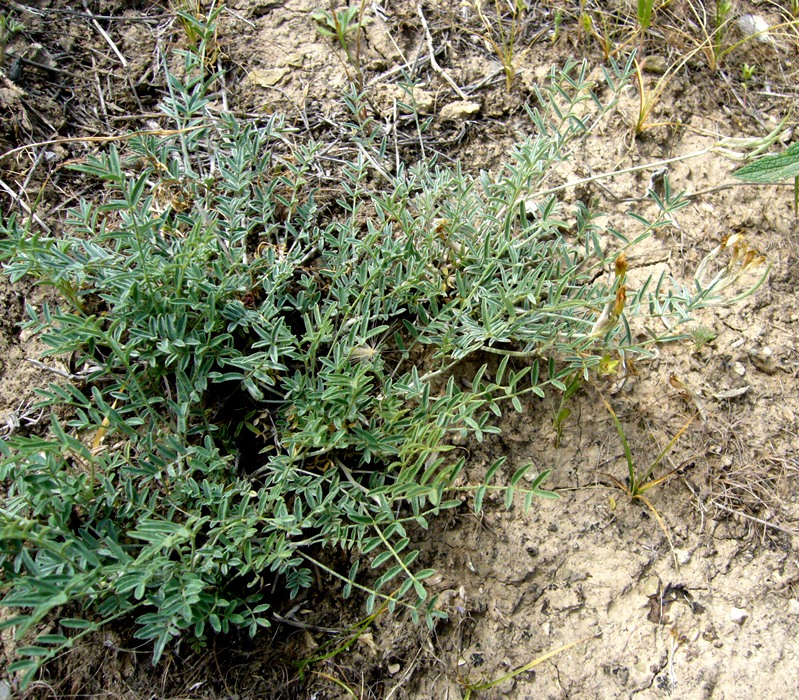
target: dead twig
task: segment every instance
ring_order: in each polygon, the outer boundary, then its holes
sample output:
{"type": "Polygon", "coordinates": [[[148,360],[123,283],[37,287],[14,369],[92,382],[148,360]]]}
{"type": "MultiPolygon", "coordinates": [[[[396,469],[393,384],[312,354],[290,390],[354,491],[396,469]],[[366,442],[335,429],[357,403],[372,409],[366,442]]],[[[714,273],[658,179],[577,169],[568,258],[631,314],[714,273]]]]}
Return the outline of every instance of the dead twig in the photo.
{"type": "Polygon", "coordinates": [[[716,501],[712,501],[712,505],[730,513],[744,518],[770,528],[774,529],[794,537],[798,532],[795,530],[790,530],[774,523],[765,520],[745,513],[722,504],[716,501]]]}
{"type": "Polygon", "coordinates": [[[333,635],[337,635],[342,634],[343,630],[319,626],[307,623],[294,619],[283,617],[273,612],[272,616],[275,621],[300,629],[320,632],[333,635]]]}
{"type": "Polygon", "coordinates": [[[153,135],[156,136],[168,136],[191,132],[200,129],[206,128],[206,125],[202,124],[180,129],[154,129],[134,132],[112,136],[68,137],[24,144],[20,146],[0,154],[0,160],[13,155],[35,148],[52,145],[60,145],[68,143],[110,143],[129,140],[141,136],[153,135]]]}
{"type": "Polygon", "coordinates": [[[43,159],[45,152],[44,150],[40,150],[33,162],[24,181],[20,186],[18,191],[21,198],[25,194],[35,171],[43,159]]]}
{"type": "Polygon", "coordinates": [[[425,34],[430,56],[431,65],[435,71],[439,73],[453,88],[458,95],[463,100],[468,100],[467,96],[449,75],[441,67],[438,63],[435,57],[435,51],[430,31],[422,9],[421,4],[417,5],[418,14],[421,20],[425,34]]]}
{"type": "Polygon", "coordinates": [[[14,59],[26,65],[31,66],[46,72],[75,77],[75,72],[51,66],[26,58],[22,56],[19,56],[14,59]]]}
{"type": "Polygon", "coordinates": [[[406,63],[394,67],[375,77],[368,82],[366,86],[371,86],[376,84],[381,85],[386,84],[390,78],[399,73],[408,72],[409,77],[412,77],[416,69],[423,67],[431,60],[428,54],[415,59],[413,67],[406,63]]]}
{"type": "Polygon", "coordinates": [[[108,114],[100,80],[96,65],[95,57],[91,56],[93,72],[95,80],[100,108],[106,122],[108,122],[108,114]]]}
{"type": "Polygon", "coordinates": [[[37,360],[26,358],[26,362],[31,364],[42,370],[50,372],[67,379],[73,380],[85,380],[87,376],[97,371],[98,367],[91,367],[84,369],[77,373],[73,373],[60,369],[56,367],[47,365],[37,360]]]}
{"type": "Polygon", "coordinates": [[[46,233],[50,234],[51,230],[42,220],[39,216],[34,213],[31,209],[13,189],[7,185],[4,181],[0,180],[0,187],[11,197],[15,204],[24,210],[46,233]]]}
{"type": "Polygon", "coordinates": [[[120,60],[121,64],[126,68],[128,67],[128,62],[116,45],[108,33],[106,32],[95,18],[88,6],[87,0],[83,0],[83,6],[90,18],[92,23],[100,34],[120,60]]]}
{"type": "Polygon", "coordinates": [[[41,16],[48,14],[59,14],[78,18],[95,19],[107,21],[138,22],[155,23],[160,22],[165,18],[170,17],[170,14],[166,13],[162,15],[153,16],[141,15],[126,15],[122,16],[90,14],[88,15],[71,9],[59,8],[37,8],[30,5],[24,5],[12,0],[6,0],[6,3],[18,10],[19,12],[41,16]]]}

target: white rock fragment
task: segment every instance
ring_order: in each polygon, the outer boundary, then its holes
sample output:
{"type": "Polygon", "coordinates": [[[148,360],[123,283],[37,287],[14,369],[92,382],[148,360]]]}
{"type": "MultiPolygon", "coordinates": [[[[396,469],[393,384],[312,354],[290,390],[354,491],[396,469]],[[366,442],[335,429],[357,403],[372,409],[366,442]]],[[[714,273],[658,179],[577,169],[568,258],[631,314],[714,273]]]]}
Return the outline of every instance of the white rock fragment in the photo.
{"type": "Polygon", "coordinates": [[[731,368],[734,373],[742,377],[746,374],[746,368],[741,362],[737,361],[731,364],[731,368]]]}
{"type": "Polygon", "coordinates": [[[759,15],[749,14],[744,14],[739,17],[737,21],[737,25],[739,29],[745,37],[752,37],[761,43],[772,45],[776,44],[775,40],[769,33],[770,26],[766,19],[759,15]]]}
{"type": "Polygon", "coordinates": [[[691,560],[692,556],[691,552],[686,549],[675,548],[674,553],[677,560],[680,565],[684,565],[688,564],[691,560]]]}
{"type": "Polygon", "coordinates": [[[282,68],[268,69],[254,69],[247,75],[247,79],[252,83],[261,87],[274,87],[285,75],[289,73],[289,69],[285,67],[282,68]]]}
{"type": "Polygon", "coordinates": [[[649,597],[657,595],[660,590],[660,581],[659,576],[653,575],[645,579],[642,585],[642,591],[645,596],[649,597]]]}
{"type": "Polygon", "coordinates": [[[795,599],[790,599],[788,603],[788,612],[792,615],[799,616],[799,600],[795,599]]]}
{"type": "Polygon", "coordinates": [[[730,620],[736,624],[741,625],[749,618],[749,613],[745,610],[737,607],[733,607],[730,612],[730,620]]]}
{"type": "Polygon", "coordinates": [[[660,55],[653,55],[646,58],[643,68],[645,72],[659,75],[663,75],[669,70],[669,65],[666,58],[660,55]]]}
{"type": "Polygon", "coordinates": [[[441,109],[440,116],[442,120],[453,121],[463,120],[470,116],[479,112],[481,107],[479,103],[471,101],[456,101],[446,105],[441,109]]]}
{"type": "Polygon", "coordinates": [[[299,68],[303,66],[305,60],[306,54],[302,52],[293,52],[286,55],[284,60],[286,65],[299,68]]]}
{"type": "Polygon", "coordinates": [[[756,368],[765,373],[770,375],[776,373],[778,369],[777,364],[774,358],[772,349],[767,346],[759,348],[752,348],[749,352],[749,357],[756,368]]]}

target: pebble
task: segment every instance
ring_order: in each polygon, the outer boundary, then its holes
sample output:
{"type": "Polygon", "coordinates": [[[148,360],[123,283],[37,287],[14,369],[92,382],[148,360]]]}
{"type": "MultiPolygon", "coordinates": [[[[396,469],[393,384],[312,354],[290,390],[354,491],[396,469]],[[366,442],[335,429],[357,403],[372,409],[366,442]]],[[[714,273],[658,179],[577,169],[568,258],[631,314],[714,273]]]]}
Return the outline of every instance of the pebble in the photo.
{"type": "Polygon", "coordinates": [[[731,364],[731,368],[734,373],[742,377],[746,374],[746,368],[741,362],[737,361],[731,364]]]}
{"type": "Polygon", "coordinates": [[[441,109],[440,116],[442,120],[454,121],[463,120],[470,116],[479,112],[481,107],[479,103],[471,101],[456,101],[446,105],[441,109]]]}
{"type": "Polygon", "coordinates": [[[647,57],[644,63],[644,71],[653,74],[662,75],[666,73],[668,69],[668,63],[665,57],[658,55],[653,55],[647,57]]]}
{"type": "Polygon", "coordinates": [[[675,548],[674,553],[678,563],[681,565],[684,565],[690,562],[692,556],[691,552],[685,549],[675,548]]]}
{"type": "Polygon", "coordinates": [[[795,599],[790,599],[788,603],[788,610],[789,614],[799,616],[799,600],[795,599]]]}
{"type": "Polygon", "coordinates": [[[754,37],[758,42],[773,45],[776,43],[774,39],[769,33],[770,26],[766,19],[760,15],[748,14],[744,14],[738,18],[737,25],[741,32],[747,37],[754,37]]]}
{"type": "Polygon", "coordinates": [[[733,607],[730,612],[730,620],[736,624],[741,625],[749,618],[749,613],[745,610],[737,607],[733,607]]]}
{"type": "Polygon", "coordinates": [[[770,347],[766,346],[759,348],[752,348],[749,352],[749,357],[756,368],[765,373],[770,375],[776,373],[778,368],[773,356],[773,352],[770,347]]]}
{"type": "Polygon", "coordinates": [[[289,73],[289,68],[266,69],[254,69],[247,75],[247,79],[252,83],[261,87],[271,87],[276,85],[285,75],[289,73]]]}
{"type": "Polygon", "coordinates": [[[660,590],[660,580],[657,575],[652,575],[647,578],[644,582],[642,588],[642,592],[648,597],[652,596],[657,595],[660,590]]]}

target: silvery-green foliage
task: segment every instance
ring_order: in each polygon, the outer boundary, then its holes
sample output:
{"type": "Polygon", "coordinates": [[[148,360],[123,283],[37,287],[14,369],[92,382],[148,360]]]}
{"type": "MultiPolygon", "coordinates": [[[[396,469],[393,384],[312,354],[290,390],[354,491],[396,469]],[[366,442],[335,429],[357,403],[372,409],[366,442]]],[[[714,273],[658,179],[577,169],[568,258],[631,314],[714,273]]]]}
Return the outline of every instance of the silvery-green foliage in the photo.
{"type": "MultiPolygon", "coordinates": [[[[460,504],[466,490],[475,490],[478,510],[488,489],[527,500],[552,494],[541,486],[548,472],[530,476],[528,464],[502,484],[488,484],[501,470],[502,458],[491,466],[485,484],[455,486],[464,463],[451,438],[498,432],[492,418],[508,408],[522,410],[521,398],[592,376],[608,357],[647,352],[631,335],[624,313],[596,322],[618,300],[623,277],[601,274],[632,241],[597,227],[594,214],[581,204],[569,210],[552,197],[536,200],[535,191],[610,106],[596,97],[584,63],[553,72],[531,115],[531,134],[514,148],[503,171],[472,176],[427,160],[392,172],[385,139],[354,93],[346,97],[353,116],[335,202],[317,203],[328,180],[322,145],[303,139],[276,116],[256,125],[208,110],[214,78],[203,78],[204,62],[191,52],[184,55],[186,79],[169,76],[170,95],[163,110],[180,128],[166,135],[138,135],[76,167],[105,186],[104,194],[71,210],[61,236],[44,236],[12,217],[3,223],[0,256],[12,281],[28,278],[58,291],[58,301],[28,307],[28,327],[49,348],[48,356],[69,358],[77,377],[42,390],[42,405],[53,410],[46,436],[20,434],[0,442],[5,497],[0,510],[3,604],[20,612],[7,622],[26,640],[13,667],[29,681],[42,662],[104,622],[124,617],[135,620],[135,637],[153,642],[156,662],[171,641],[185,637],[200,645],[208,633],[268,626],[276,588],[295,596],[313,583],[313,562],[345,586],[366,591],[369,611],[379,601],[405,606],[431,623],[440,613],[423,583],[433,570],[419,567],[412,538],[437,512],[460,504]],[[52,631],[36,636],[37,623],[55,609],[75,603],[88,610],[86,618],[59,618],[52,631]],[[330,546],[351,550],[351,563],[340,571],[319,557],[330,546]],[[605,254],[607,232],[618,241],[613,257],[605,254]]],[[[686,296],[663,301],[658,287],[657,316],[692,308],[686,296]]],[[[605,76],[610,102],[631,71],[629,65],[605,76]]],[[[642,237],[664,222],[680,201],[666,199],[657,222],[643,221],[642,237]]],[[[646,308],[645,288],[628,300],[630,312],[646,308]]]]}

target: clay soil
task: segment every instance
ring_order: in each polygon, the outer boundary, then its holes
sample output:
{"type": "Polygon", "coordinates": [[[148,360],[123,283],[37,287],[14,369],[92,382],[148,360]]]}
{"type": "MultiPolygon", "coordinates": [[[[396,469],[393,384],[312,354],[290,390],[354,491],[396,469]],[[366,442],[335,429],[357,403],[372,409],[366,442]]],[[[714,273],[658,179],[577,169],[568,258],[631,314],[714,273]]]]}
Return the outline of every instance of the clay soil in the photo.
{"type": "MultiPolygon", "coordinates": [[[[714,153],[668,165],[671,187],[692,194],[689,206],[676,213],[676,225],[647,241],[630,258],[631,275],[669,273],[683,282],[723,237],[741,233],[772,265],[768,281],[743,303],[701,312],[691,326],[695,338],[662,346],[656,359],[637,365],[637,374],[598,385],[620,417],[638,465],[650,465],[693,415],[697,415],[659,465],[655,476],[672,475],[646,493],[652,507],[622,492],[627,466],[614,424],[592,386],[578,392],[559,436],[552,422],[559,409],[556,398],[532,401],[500,419],[501,435],[468,445],[467,479],[476,484],[494,458],[507,456],[507,477],[526,461],[553,472],[549,482],[561,498],[534,502],[531,511],[487,499],[480,517],[467,504],[416,533],[424,564],[439,570],[432,584],[450,618],[431,630],[402,615],[381,614],[353,643],[297,672],[297,663],[337,648],[320,646],[365,617],[362,599],[342,602],[332,581],[278,613],[284,619],[252,641],[237,637],[213,638],[205,649],[171,651],[157,667],[124,627],[109,629],[58,659],[30,689],[29,697],[462,699],[470,684],[487,683],[528,665],[528,670],[471,696],[477,698],[714,698],[792,698],[799,688],[799,335],[799,230],[790,187],[737,185],[731,174],[741,164],[714,153]]],[[[343,118],[342,93],[353,80],[362,85],[376,118],[409,162],[420,155],[414,124],[396,117],[403,71],[416,81],[418,108],[430,120],[425,149],[472,172],[496,169],[516,138],[534,128],[524,109],[551,68],[573,57],[603,64],[602,18],[620,56],[636,47],[634,2],[597,3],[592,32],[579,22],[580,2],[528,2],[518,30],[510,85],[473,3],[428,0],[420,7],[409,0],[363,4],[368,21],[348,60],[341,47],[318,32],[310,13],[321,4],[310,0],[229,0],[221,15],[217,35],[226,109],[257,120],[281,111],[298,130],[335,141],[343,118]]],[[[23,27],[7,38],[0,82],[0,199],[4,215],[35,205],[40,224],[58,232],[68,207],[93,193],[63,165],[103,146],[92,139],[157,125],[165,61],[187,39],[169,6],[149,1],[0,3],[23,27]]],[[[702,50],[683,60],[702,39],[696,7],[711,13],[715,4],[674,0],[658,11],[643,48],[648,60],[643,79],[650,91],[663,86],[644,129],[635,134],[639,93],[635,83],[622,93],[618,106],[551,184],[694,153],[726,137],[761,137],[784,121],[776,148],[795,141],[799,57],[796,27],[786,26],[729,52],[715,71],[702,50]],[[744,63],[755,69],[744,82],[744,63]]],[[[26,300],[36,300],[31,285],[0,283],[0,402],[5,434],[24,429],[38,417],[27,412],[35,389],[52,378],[34,363],[41,348],[19,329],[26,300]]],[[[624,231],[629,210],[648,216],[654,205],[643,200],[654,168],[562,191],[565,203],[581,199],[606,212],[608,224],[624,231]]],[[[735,16],[757,14],[773,26],[790,19],[789,2],[737,2],[725,46],[740,40],[735,16]]],[[[483,3],[491,22],[508,3],[483,3]]],[[[13,693],[8,679],[0,685],[0,698],[13,693]]]]}

